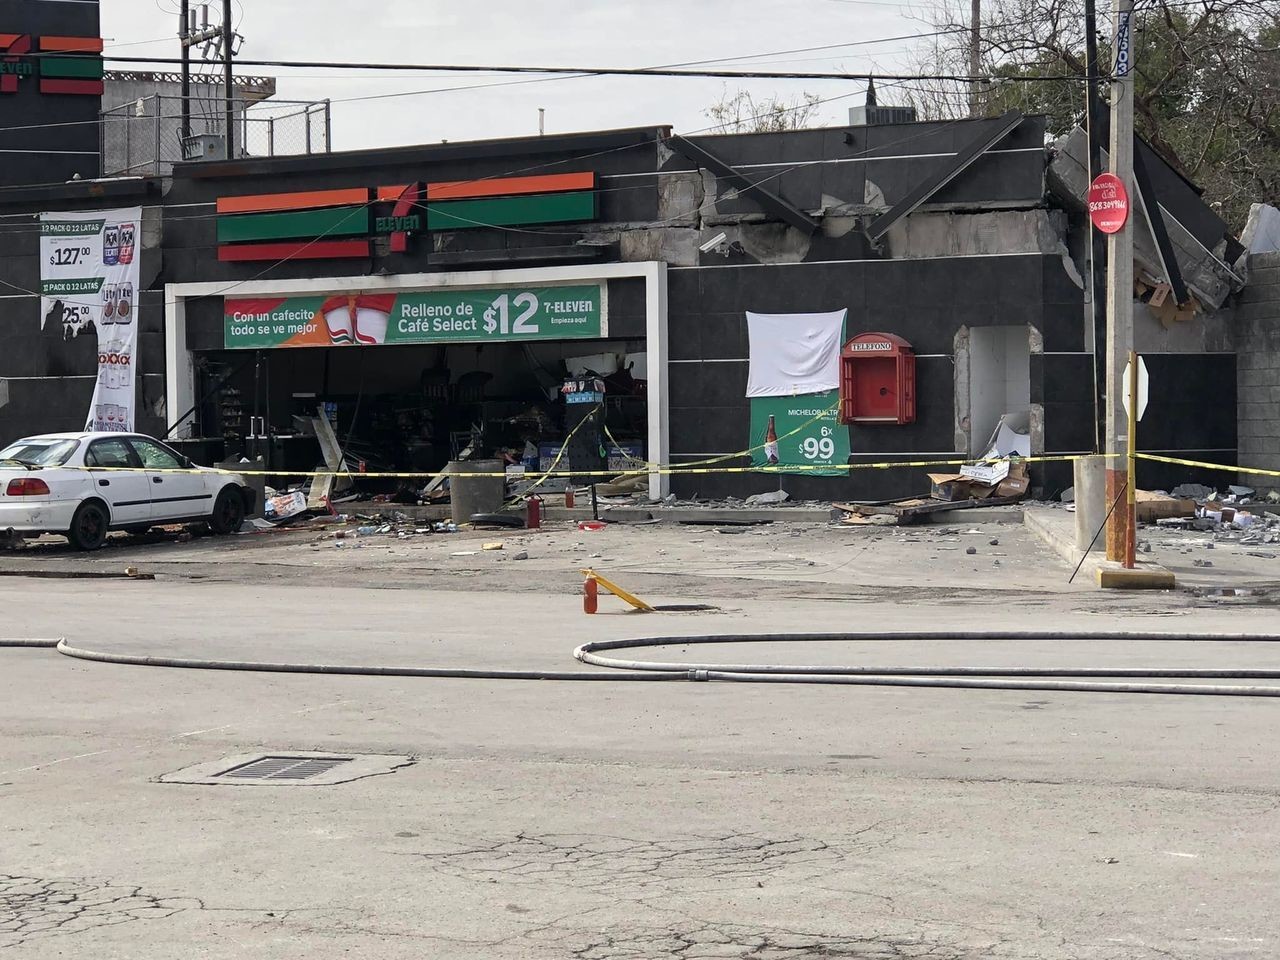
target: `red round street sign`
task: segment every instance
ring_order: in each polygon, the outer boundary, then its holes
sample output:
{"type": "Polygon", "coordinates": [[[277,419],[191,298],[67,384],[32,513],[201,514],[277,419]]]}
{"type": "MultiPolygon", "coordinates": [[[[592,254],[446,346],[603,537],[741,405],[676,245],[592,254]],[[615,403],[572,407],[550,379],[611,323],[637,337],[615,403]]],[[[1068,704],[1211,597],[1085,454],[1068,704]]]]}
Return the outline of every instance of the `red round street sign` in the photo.
{"type": "Polygon", "coordinates": [[[1110,234],[1118,232],[1126,223],[1129,213],[1129,198],[1123,181],[1111,173],[1103,173],[1093,180],[1088,193],[1087,202],[1090,217],[1095,227],[1103,233],[1110,234]]]}

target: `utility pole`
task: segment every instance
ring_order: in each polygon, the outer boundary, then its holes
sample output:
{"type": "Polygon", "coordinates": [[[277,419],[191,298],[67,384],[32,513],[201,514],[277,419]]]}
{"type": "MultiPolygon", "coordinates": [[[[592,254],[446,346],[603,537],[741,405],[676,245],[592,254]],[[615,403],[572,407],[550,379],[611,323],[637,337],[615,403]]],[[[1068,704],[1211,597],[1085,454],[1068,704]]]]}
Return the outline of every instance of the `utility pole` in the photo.
{"type": "MultiPolygon", "coordinates": [[[[1101,454],[1105,451],[1106,421],[1105,408],[1106,362],[1105,348],[1107,323],[1106,281],[1107,247],[1106,235],[1094,228],[1090,220],[1090,295],[1092,318],[1094,369],[1095,452],[1101,454]]],[[[1088,138],[1088,179],[1090,183],[1103,171],[1104,105],[1100,96],[1098,77],[1101,73],[1098,56],[1096,0],[1085,0],[1086,107],[1086,126],[1088,138]]]]}
{"type": "Polygon", "coordinates": [[[181,125],[179,133],[180,140],[184,142],[191,136],[190,77],[190,39],[191,35],[190,0],[181,0],[180,13],[179,35],[181,43],[181,125]]]}
{"type": "Polygon", "coordinates": [[[228,159],[236,159],[234,122],[235,116],[233,74],[233,49],[234,33],[232,23],[232,0],[223,0],[222,49],[224,64],[226,147],[228,159]]]}
{"type": "Polygon", "coordinates": [[[185,147],[186,140],[192,136],[191,117],[191,84],[190,51],[194,46],[202,46],[207,59],[210,42],[223,35],[223,27],[209,27],[208,3],[201,4],[201,25],[197,28],[190,0],[181,0],[180,11],[179,36],[182,50],[181,67],[181,127],[179,133],[185,147]]]}
{"type": "MultiPolygon", "coordinates": [[[[1108,236],[1107,299],[1106,454],[1106,496],[1109,507],[1124,497],[1129,505],[1123,510],[1112,510],[1106,531],[1106,559],[1123,562],[1133,541],[1135,520],[1133,508],[1129,419],[1122,400],[1127,387],[1124,372],[1134,348],[1133,317],[1133,218],[1131,214],[1121,228],[1108,236]]],[[[1121,180],[1129,196],[1135,196],[1133,183],[1134,119],[1132,68],[1132,21],[1133,0],[1112,0],[1114,65],[1111,85],[1110,172],[1121,180]]]]}
{"type": "Polygon", "coordinates": [[[982,114],[981,93],[982,84],[979,79],[982,70],[981,55],[981,0],[971,0],[971,16],[969,46],[969,72],[971,77],[969,103],[969,118],[979,118],[982,114]]]}

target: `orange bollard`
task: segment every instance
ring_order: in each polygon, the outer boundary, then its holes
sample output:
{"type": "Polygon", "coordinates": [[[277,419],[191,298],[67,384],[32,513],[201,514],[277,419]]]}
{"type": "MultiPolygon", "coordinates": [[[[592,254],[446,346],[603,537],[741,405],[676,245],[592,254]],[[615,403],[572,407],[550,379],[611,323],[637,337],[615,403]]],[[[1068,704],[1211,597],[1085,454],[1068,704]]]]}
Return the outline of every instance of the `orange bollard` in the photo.
{"type": "Polygon", "coordinates": [[[587,577],[584,582],[583,589],[583,605],[584,613],[589,614],[596,614],[598,607],[598,584],[594,577],[587,577]]]}

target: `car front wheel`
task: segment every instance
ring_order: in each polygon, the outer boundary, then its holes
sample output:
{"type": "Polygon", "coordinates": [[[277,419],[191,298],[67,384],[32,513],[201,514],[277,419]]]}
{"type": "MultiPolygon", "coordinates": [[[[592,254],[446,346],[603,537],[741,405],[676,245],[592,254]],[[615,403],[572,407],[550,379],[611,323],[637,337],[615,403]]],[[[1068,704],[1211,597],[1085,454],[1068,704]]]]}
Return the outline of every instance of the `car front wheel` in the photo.
{"type": "Polygon", "coordinates": [[[245,512],[243,499],[239,491],[233,488],[225,488],[217,497],[209,522],[211,530],[217,535],[226,535],[238,532],[244,520],[245,512]]]}
{"type": "Polygon", "coordinates": [[[81,551],[92,551],[102,546],[108,534],[109,518],[104,508],[97,503],[83,503],[74,514],[67,536],[73,546],[81,551]]]}

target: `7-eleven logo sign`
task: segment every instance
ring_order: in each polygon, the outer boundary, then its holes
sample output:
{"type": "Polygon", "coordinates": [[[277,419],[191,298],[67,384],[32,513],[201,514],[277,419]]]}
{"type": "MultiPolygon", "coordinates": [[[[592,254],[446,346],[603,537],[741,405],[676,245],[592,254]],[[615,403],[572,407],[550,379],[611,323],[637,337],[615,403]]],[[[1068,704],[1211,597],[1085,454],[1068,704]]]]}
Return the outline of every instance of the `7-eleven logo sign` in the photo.
{"type": "Polygon", "coordinates": [[[33,39],[30,35],[0,34],[0,93],[17,93],[20,78],[34,74],[33,64],[20,58],[31,53],[33,49],[33,39]]]}
{"type": "Polygon", "coordinates": [[[61,94],[99,96],[103,95],[103,40],[95,37],[34,36],[27,34],[0,33],[0,94],[18,93],[20,79],[36,75],[37,69],[33,55],[38,53],[39,92],[43,94],[61,94]]]}

